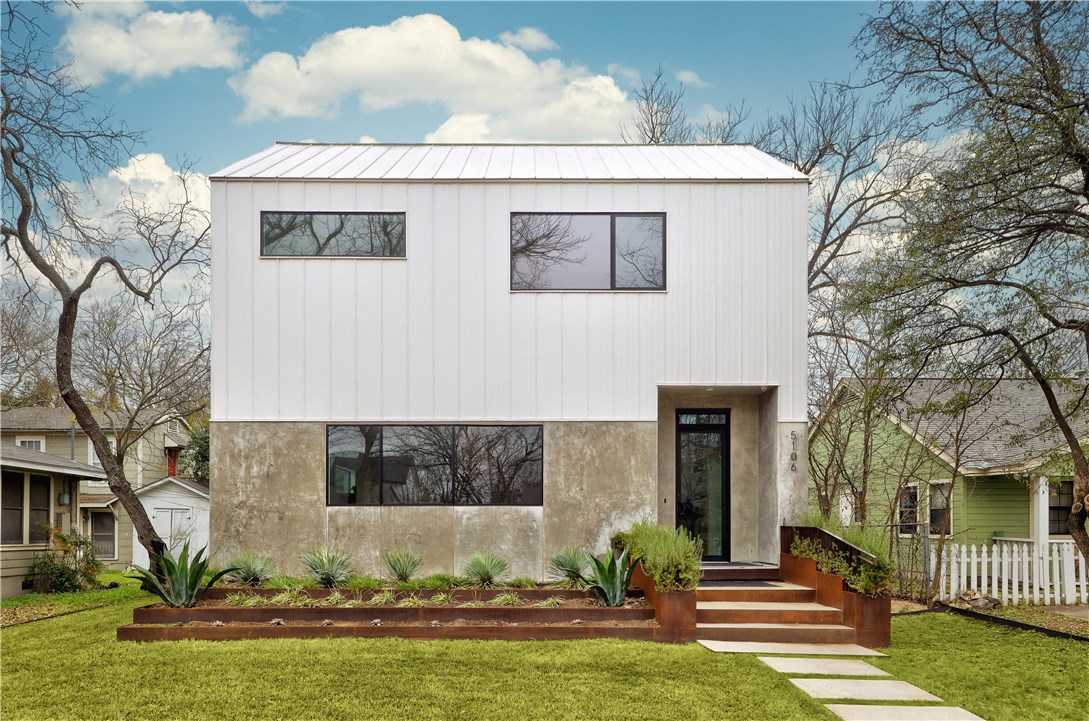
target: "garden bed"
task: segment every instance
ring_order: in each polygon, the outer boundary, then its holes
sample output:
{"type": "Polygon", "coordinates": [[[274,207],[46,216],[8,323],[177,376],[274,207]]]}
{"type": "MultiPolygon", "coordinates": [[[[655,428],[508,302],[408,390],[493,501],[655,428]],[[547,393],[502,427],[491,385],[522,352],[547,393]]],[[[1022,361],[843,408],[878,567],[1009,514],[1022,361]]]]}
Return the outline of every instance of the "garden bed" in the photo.
{"type": "MultiPolygon", "coordinates": [[[[513,593],[511,589],[459,589],[447,592],[447,605],[434,605],[438,591],[399,592],[372,606],[379,591],[342,592],[334,605],[330,605],[331,590],[315,589],[295,593],[294,603],[268,603],[283,590],[214,588],[203,602],[191,608],[171,608],[161,604],[133,609],[133,624],[117,628],[118,640],[145,641],[194,639],[207,640],[228,640],[262,638],[396,637],[427,639],[466,639],[551,640],[607,637],[669,642],[689,639],[655,620],[655,609],[641,593],[632,593],[623,607],[602,607],[581,591],[542,588],[513,590],[522,598],[518,605],[496,605],[497,596],[513,593]],[[241,593],[266,605],[251,606],[231,604],[227,597],[241,593]]],[[[235,595],[235,602],[248,600],[235,595]]]]}

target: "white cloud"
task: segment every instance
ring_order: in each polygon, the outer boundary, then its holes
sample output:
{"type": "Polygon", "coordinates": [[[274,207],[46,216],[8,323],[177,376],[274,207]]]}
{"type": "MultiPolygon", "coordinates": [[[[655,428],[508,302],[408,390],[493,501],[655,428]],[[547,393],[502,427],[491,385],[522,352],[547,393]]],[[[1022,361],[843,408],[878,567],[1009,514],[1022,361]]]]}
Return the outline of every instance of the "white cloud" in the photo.
{"type": "Polygon", "coordinates": [[[517,47],[530,52],[544,50],[555,49],[559,47],[548,35],[538,28],[528,27],[523,27],[514,32],[502,32],[498,38],[505,44],[517,47]]]}
{"type": "Polygon", "coordinates": [[[388,25],[347,28],[319,39],[298,57],[282,52],[270,52],[228,82],[246,102],[240,121],[295,117],[321,118],[336,115],[344,98],[356,98],[363,112],[399,107],[413,102],[437,105],[449,112],[449,119],[427,138],[451,142],[487,139],[494,141],[615,141],[617,124],[630,115],[630,102],[611,77],[591,73],[587,68],[549,59],[536,63],[518,48],[479,38],[463,39],[456,28],[436,14],[399,18],[388,25]]]}
{"type": "Polygon", "coordinates": [[[641,73],[636,69],[632,67],[617,63],[612,63],[607,66],[607,72],[612,76],[620,79],[624,81],[629,85],[634,87],[640,84],[642,79],[641,73]]]}
{"type": "Polygon", "coordinates": [[[258,1],[245,2],[246,9],[257,18],[262,19],[276,15],[282,12],[286,7],[286,2],[272,2],[268,0],[256,0],[258,1]]]}
{"type": "Polygon", "coordinates": [[[697,87],[707,87],[710,85],[702,79],[695,71],[687,69],[683,69],[676,72],[675,75],[676,80],[686,85],[697,87]]]}
{"type": "Polygon", "coordinates": [[[124,75],[138,81],[153,77],[167,77],[176,71],[194,68],[236,68],[242,63],[238,48],[242,40],[242,31],[226,19],[215,19],[203,11],[172,12],[150,11],[144,3],[88,3],[79,8],[70,8],[62,11],[70,20],[59,45],[72,59],[73,72],[86,84],[102,82],[109,74],[124,75]]]}
{"type": "Polygon", "coordinates": [[[376,144],[378,143],[377,139],[371,136],[367,135],[361,135],[357,142],[361,144],[376,144]]]}

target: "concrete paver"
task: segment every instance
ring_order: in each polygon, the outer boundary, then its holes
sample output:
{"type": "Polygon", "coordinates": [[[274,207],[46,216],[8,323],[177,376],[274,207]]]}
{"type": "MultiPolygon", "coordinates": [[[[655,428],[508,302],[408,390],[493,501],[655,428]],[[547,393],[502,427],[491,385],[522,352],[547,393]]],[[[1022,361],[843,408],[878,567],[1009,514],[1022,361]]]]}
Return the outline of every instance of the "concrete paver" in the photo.
{"type": "Polygon", "coordinates": [[[782,673],[797,674],[816,674],[854,676],[889,676],[890,674],[864,661],[851,659],[823,658],[757,657],[763,662],[775,670],[782,673]]]}
{"type": "Polygon", "coordinates": [[[825,707],[846,721],[985,721],[980,717],[959,707],[923,706],[913,706],[829,704],[825,707]]]}
{"type": "Polygon", "coordinates": [[[905,701],[941,701],[942,699],[907,682],[894,680],[814,679],[790,679],[791,682],[814,698],[827,699],[850,699],[864,701],[882,700],[905,701]]]}
{"type": "Polygon", "coordinates": [[[703,640],[697,642],[714,652],[767,654],[837,656],[885,656],[883,653],[854,644],[827,644],[750,642],[703,640]]]}

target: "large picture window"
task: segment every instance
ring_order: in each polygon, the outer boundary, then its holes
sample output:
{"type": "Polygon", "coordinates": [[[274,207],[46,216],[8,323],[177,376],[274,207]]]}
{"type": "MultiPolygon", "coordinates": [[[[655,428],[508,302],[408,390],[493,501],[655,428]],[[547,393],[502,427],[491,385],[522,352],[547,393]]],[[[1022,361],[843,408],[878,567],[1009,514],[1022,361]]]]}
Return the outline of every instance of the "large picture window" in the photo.
{"type": "Polygon", "coordinates": [[[49,539],[49,527],[51,507],[52,483],[50,476],[6,470],[2,474],[2,518],[0,518],[0,535],[3,544],[46,544],[49,539]]]}
{"type": "Polygon", "coordinates": [[[403,258],[406,254],[405,227],[405,213],[272,212],[261,212],[261,255],[266,256],[322,256],[403,258]]]}
{"type": "Polygon", "coordinates": [[[330,425],[327,430],[328,454],[327,505],[541,505],[543,500],[543,428],[537,425],[330,425]]]}
{"type": "Polygon", "coordinates": [[[665,290],[665,214],[593,213],[560,214],[512,213],[511,218],[511,290],[665,290]]]}

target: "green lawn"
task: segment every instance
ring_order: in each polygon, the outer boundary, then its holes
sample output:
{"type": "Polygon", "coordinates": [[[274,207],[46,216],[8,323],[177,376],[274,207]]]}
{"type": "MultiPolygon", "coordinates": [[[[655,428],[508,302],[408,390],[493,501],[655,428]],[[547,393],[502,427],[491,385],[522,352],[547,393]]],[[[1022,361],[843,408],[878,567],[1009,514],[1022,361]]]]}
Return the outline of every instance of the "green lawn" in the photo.
{"type": "MultiPolygon", "coordinates": [[[[690,719],[831,720],[835,718],[753,657],[711,653],[696,645],[676,646],[608,640],[534,643],[378,640],[281,640],[236,642],[118,643],[115,628],[131,621],[131,608],[151,601],[147,597],[2,630],[1,678],[4,719],[207,719],[216,721],[274,719],[503,719],[690,719]]],[[[1089,704],[1089,685],[1083,682],[1089,663],[1089,644],[1061,640],[944,614],[929,614],[893,618],[893,649],[875,664],[991,721],[1082,721],[1089,704]]]]}
{"type": "Polygon", "coordinates": [[[140,580],[124,577],[119,570],[101,573],[98,577],[103,586],[115,581],[120,584],[120,588],[52,594],[28,594],[0,599],[0,625],[5,626],[56,616],[73,612],[105,606],[129,599],[151,598],[139,589],[140,580]]]}
{"type": "Polygon", "coordinates": [[[894,617],[892,643],[886,659],[874,659],[873,663],[900,680],[907,681],[941,697],[949,704],[961,706],[990,721],[1086,721],[1089,705],[1089,643],[1049,637],[1039,633],[1000,626],[953,615],[936,613],[894,617]]]}

